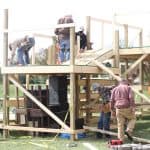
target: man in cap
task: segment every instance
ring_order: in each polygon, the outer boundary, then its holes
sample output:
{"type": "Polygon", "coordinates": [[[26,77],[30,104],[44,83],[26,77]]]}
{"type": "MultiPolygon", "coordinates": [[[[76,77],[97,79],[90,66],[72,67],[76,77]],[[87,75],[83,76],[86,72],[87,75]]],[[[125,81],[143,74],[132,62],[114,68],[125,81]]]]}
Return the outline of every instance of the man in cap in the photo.
{"type": "MultiPolygon", "coordinates": [[[[111,111],[110,102],[111,90],[115,87],[113,86],[103,86],[97,83],[94,83],[92,86],[93,90],[98,90],[99,93],[101,98],[100,104],[99,109],[100,107],[100,115],[98,123],[98,129],[100,129],[108,131],[110,130],[110,125],[111,111]]],[[[102,138],[103,134],[98,132],[96,134],[97,138],[102,138]]],[[[110,138],[110,135],[106,134],[105,135],[106,138],[110,138]]]]}
{"type": "Polygon", "coordinates": [[[131,137],[132,132],[134,128],[136,119],[135,114],[135,106],[134,95],[131,89],[127,80],[123,79],[122,79],[119,84],[119,85],[115,87],[112,91],[110,101],[111,99],[111,109],[114,115],[116,111],[116,115],[117,119],[118,133],[118,138],[123,141],[124,139],[124,125],[126,120],[128,121],[127,128],[125,132],[128,136],[129,137],[131,137]]]}
{"type": "MultiPolygon", "coordinates": [[[[56,28],[54,32],[55,32],[56,35],[58,35],[58,41],[60,49],[59,54],[59,58],[61,63],[66,61],[70,59],[70,29],[68,28],[56,28]]],[[[65,16],[59,19],[57,24],[73,23],[74,22],[72,18],[72,15],[65,15],[65,16]]]]}

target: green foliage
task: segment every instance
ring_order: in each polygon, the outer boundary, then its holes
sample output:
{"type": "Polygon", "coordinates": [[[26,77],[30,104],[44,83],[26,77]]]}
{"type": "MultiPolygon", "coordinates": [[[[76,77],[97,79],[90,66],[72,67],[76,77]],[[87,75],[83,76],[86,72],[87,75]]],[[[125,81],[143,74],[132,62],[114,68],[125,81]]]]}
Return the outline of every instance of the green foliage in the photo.
{"type": "Polygon", "coordinates": [[[39,75],[37,76],[34,75],[30,77],[30,83],[33,84],[45,84],[48,77],[46,76],[39,75]]]}
{"type": "Polygon", "coordinates": [[[0,68],[0,85],[2,82],[2,77],[1,70],[1,66],[0,68]]]}
{"type": "Polygon", "coordinates": [[[40,49],[38,53],[36,53],[35,60],[36,60],[36,64],[41,65],[47,65],[47,59],[48,53],[48,49],[42,49],[44,48],[40,49]]]}

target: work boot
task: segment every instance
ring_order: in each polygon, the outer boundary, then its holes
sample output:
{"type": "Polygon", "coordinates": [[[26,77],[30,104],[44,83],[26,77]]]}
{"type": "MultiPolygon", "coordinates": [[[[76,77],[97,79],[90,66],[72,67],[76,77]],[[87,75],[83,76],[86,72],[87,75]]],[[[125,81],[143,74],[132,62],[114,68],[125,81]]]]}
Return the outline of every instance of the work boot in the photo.
{"type": "Polygon", "coordinates": [[[101,139],[103,136],[104,135],[98,132],[96,134],[96,138],[101,139]]]}
{"type": "Polygon", "coordinates": [[[131,131],[127,130],[129,131],[125,131],[125,133],[130,141],[133,141],[132,135],[131,131]]]}
{"type": "Polygon", "coordinates": [[[109,139],[111,138],[111,135],[107,134],[105,134],[105,137],[109,139]]]}

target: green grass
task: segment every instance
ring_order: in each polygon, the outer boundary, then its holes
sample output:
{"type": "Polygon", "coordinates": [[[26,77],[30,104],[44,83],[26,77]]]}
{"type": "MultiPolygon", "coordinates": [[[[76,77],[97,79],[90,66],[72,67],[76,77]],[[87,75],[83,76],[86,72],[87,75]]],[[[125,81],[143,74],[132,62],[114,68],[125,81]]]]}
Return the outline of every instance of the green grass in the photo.
{"type": "Polygon", "coordinates": [[[38,137],[34,138],[29,136],[21,136],[17,138],[12,137],[7,140],[1,140],[0,143],[0,149],[7,150],[47,150],[45,149],[54,150],[66,150],[70,149],[77,150],[86,150],[90,149],[88,148],[89,146],[94,148],[97,150],[108,150],[107,146],[107,142],[105,139],[97,140],[94,134],[89,134],[88,133],[87,138],[82,139],[72,142],[68,139],[63,139],[59,137],[55,138],[55,135],[50,137],[44,137],[46,138],[38,137]],[[69,144],[73,144],[71,143],[76,144],[75,147],[68,147],[69,144]]]}
{"type": "MultiPolygon", "coordinates": [[[[10,138],[6,140],[3,140],[1,136],[0,141],[0,149],[5,150],[69,150],[91,150],[108,150],[108,140],[104,138],[105,139],[96,139],[95,133],[91,132],[87,133],[87,137],[79,140],[75,141],[76,147],[68,147],[67,145],[73,142],[67,139],[63,139],[59,137],[59,136],[55,138],[55,134],[49,136],[43,137],[33,137],[29,136],[21,135],[22,132],[20,132],[12,131],[11,134],[10,138]],[[94,147],[92,148],[88,148],[87,146],[94,147]]],[[[136,125],[134,132],[134,136],[142,138],[149,139],[150,141],[150,116],[146,116],[141,120],[137,120],[136,125]]],[[[127,139],[126,142],[129,142],[127,139]]]]}

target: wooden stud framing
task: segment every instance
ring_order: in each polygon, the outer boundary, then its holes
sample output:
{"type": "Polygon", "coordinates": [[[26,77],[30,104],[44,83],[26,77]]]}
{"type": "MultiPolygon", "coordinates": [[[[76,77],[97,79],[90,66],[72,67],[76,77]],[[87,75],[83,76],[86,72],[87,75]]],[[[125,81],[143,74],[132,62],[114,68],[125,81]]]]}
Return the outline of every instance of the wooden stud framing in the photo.
{"type": "Polygon", "coordinates": [[[140,64],[142,60],[144,60],[148,55],[149,54],[145,54],[143,55],[135,62],[125,71],[124,75],[128,74],[128,73],[140,64]]]}
{"type": "MultiPolygon", "coordinates": [[[[70,105],[69,103],[70,107],[70,126],[71,130],[75,130],[75,118],[76,120],[75,116],[76,100],[76,94],[75,96],[76,90],[75,77],[75,73],[70,73],[70,105]]],[[[75,58],[74,60],[75,54],[75,46],[74,48],[75,44],[75,27],[71,27],[70,30],[70,66],[74,67],[75,63],[75,58]]],[[[75,134],[71,134],[71,140],[75,140],[75,134]]]]}
{"type": "MultiPolygon", "coordinates": [[[[90,88],[90,75],[88,74],[86,74],[86,86],[85,84],[86,88],[86,105],[89,105],[91,99],[90,88]]],[[[88,108],[86,111],[86,123],[89,123],[90,115],[90,111],[88,108]]]]}
{"type": "Polygon", "coordinates": [[[126,23],[124,26],[124,37],[125,45],[124,45],[126,49],[128,46],[128,25],[126,23]]]}
{"type": "Polygon", "coordinates": [[[91,18],[92,17],[88,16],[86,18],[86,29],[87,43],[87,49],[91,48],[90,47],[90,44],[91,40],[90,42],[91,34],[91,18]]]}
{"type": "MultiPolygon", "coordinates": [[[[130,68],[126,70],[125,75],[127,74],[138,65],[140,64],[141,72],[140,71],[141,85],[143,80],[142,73],[142,62],[150,53],[150,48],[141,48],[142,44],[142,32],[141,28],[133,27],[136,29],[141,30],[139,37],[139,44],[140,48],[128,49],[128,28],[133,26],[118,24],[114,19],[114,22],[96,19],[89,16],[86,19],[86,32],[88,45],[87,48],[88,50],[90,47],[91,21],[91,19],[98,21],[101,21],[102,25],[101,43],[101,47],[103,48],[104,42],[104,34],[103,28],[105,23],[113,24],[114,26],[113,32],[114,36],[113,50],[102,54],[93,56],[95,58],[89,58],[89,60],[86,60],[87,64],[82,66],[78,65],[75,65],[75,24],[67,24],[57,25],[56,28],[62,28],[66,27],[70,28],[70,65],[61,65],[56,67],[55,60],[56,52],[55,48],[55,44],[53,44],[51,53],[51,57],[48,62],[52,66],[47,66],[11,67],[7,67],[7,61],[8,39],[8,12],[7,8],[4,12],[5,17],[4,32],[4,45],[3,62],[2,69],[3,77],[4,95],[3,102],[4,110],[3,114],[4,114],[3,124],[0,128],[2,128],[4,132],[4,137],[8,137],[8,130],[33,131],[39,132],[66,133],[71,133],[71,139],[75,141],[75,134],[85,130],[75,130],[75,121],[79,114],[79,108],[77,108],[79,102],[79,98],[84,98],[85,94],[80,95],[77,87],[79,87],[78,74],[83,73],[87,75],[86,80],[87,94],[86,92],[86,102],[81,101],[81,105],[85,103],[89,106],[93,105],[93,103],[89,101],[92,96],[90,92],[90,85],[93,81],[90,81],[90,74],[106,72],[110,75],[115,79],[119,81],[122,79],[114,74],[120,74],[119,67],[120,59],[130,55],[133,59],[139,58],[130,68]],[[45,74],[49,75],[58,74],[70,74],[70,99],[69,103],[70,113],[70,127],[68,126],[53,113],[46,107],[41,103],[32,95],[24,88],[21,85],[14,77],[7,74],[16,74],[14,73],[20,74],[24,73],[25,74],[45,74]],[[8,78],[17,87],[29,97],[35,103],[59,124],[61,125],[63,129],[51,129],[37,128],[27,127],[9,126],[9,117],[8,108],[11,102],[7,103],[9,98],[8,95],[9,94],[8,87],[8,78]],[[124,26],[125,49],[119,49],[119,32],[115,30],[115,25],[124,26]],[[115,58],[116,63],[115,64],[115,68],[108,68],[101,62],[109,58],[115,58]],[[101,59],[98,61],[97,59],[101,59]]],[[[132,90],[137,94],[144,100],[150,102],[150,99],[140,92],[135,88],[131,86],[132,90]]],[[[32,64],[35,64],[35,56],[33,52],[32,58],[32,64]]],[[[41,37],[52,38],[48,36],[43,36],[39,34],[36,35],[41,37]]],[[[87,52],[89,51],[85,52],[85,57],[92,54],[87,52]]],[[[93,94],[95,98],[99,97],[95,94],[93,94]]],[[[87,119],[89,116],[89,112],[85,112],[87,113],[87,119]]],[[[80,46],[78,45],[78,51],[80,46]]]]}
{"type": "MultiPolygon", "coordinates": [[[[139,64],[139,74],[140,84],[143,85],[144,83],[144,73],[143,66],[143,62],[142,60],[139,64]]],[[[142,47],[143,45],[143,31],[141,30],[139,34],[139,47],[142,47]]],[[[141,116],[143,116],[143,110],[141,107],[140,112],[141,110],[141,116]]],[[[143,86],[142,89],[141,88],[140,92],[143,93],[143,86]]],[[[141,103],[143,103],[143,98],[140,99],[141,103]]]]}
{"type": "Polygon", "coordinates": [[[9,80],[25,94],[29,97],[30,97],[30,99],[46,113],[51,117],[59,124],[65,129],[71,129],[60,119],[52,112],[45,106],[40,102],[37,100],[39,99],[37,99],[29,92],[24,88],[22,87],[20,83],[18,83],[14,77],[10,76],[9,75],[9,80]]]}
{"type": "MultiPolygon", "coordinates": [[[[8,76],[9,75],[5,74],[3,76],[3,91],[4,89],[3,93],[4,91],[3,107],[3,123],[4,125],[8,125],[9,123],[9,111],[8,102],[9,98],[8,97],[9,93],[8,84],[8,76]]],[[[8,54],[8,33],[4,33],[3,36],[3,50],[4,48],[3,55],[3,61],[2,65],[3,67],[7,66],[8,54]]],[[[4,30],[6,29],[7,31],[8,27],[8,9],[4,9],[4,30]]],[[[8,130],[4,129],[6,130],[3,130],[3,137],[6,138],[7,138],[9,133],[8,130]]]]}
{"type": "Polygon", "coordinates": [[[119,31],[115,31],[115,35],[114,39],[115,41],[114,42],[115,46],[114,44],[114,50],[113,48],[115,57],[115,61],[114,64],[115,62],[115,67],[119,68],[120,59],[119,50],[119,31]]]}

